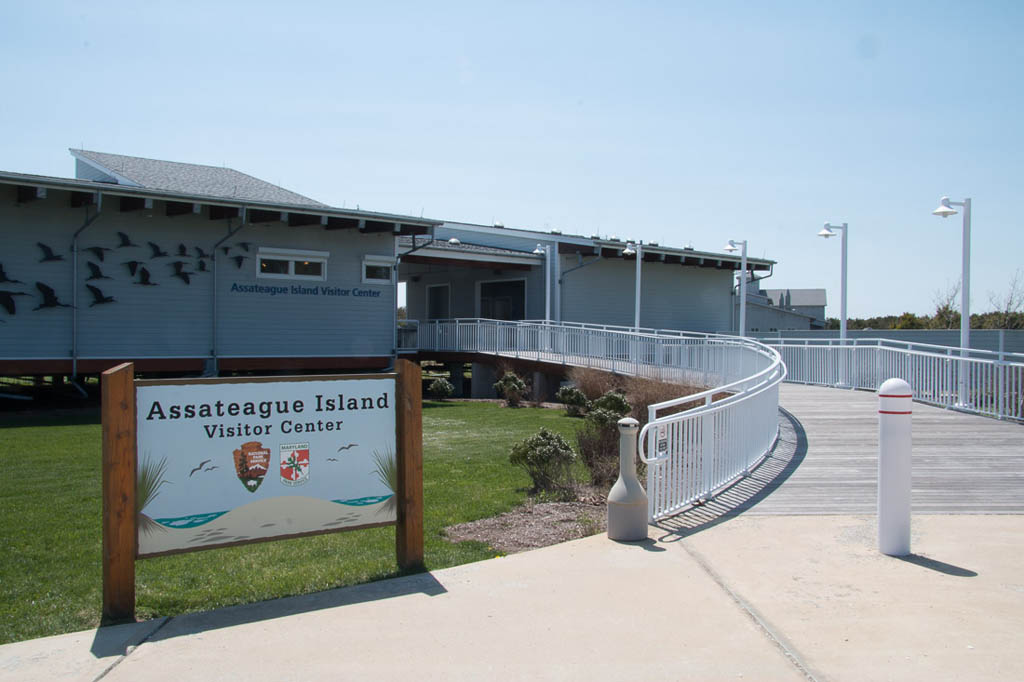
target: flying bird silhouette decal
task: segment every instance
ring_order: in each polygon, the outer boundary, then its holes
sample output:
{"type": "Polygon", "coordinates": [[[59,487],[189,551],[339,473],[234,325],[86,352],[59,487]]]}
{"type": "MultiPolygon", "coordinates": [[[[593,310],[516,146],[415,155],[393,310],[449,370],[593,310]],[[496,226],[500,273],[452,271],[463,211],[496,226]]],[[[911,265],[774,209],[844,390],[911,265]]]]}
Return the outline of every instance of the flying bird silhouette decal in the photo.
{"type": "Polygon", "coordinates": [[[210,272],[207,268],[205,260],[197,260],[197,272],[201,273],[210,272]]]}
{"type": "Polygon", "coordinates": [[[103,275],[101,268],[96,264],[91,262],[87,262],[86,264],[90,271],[90,276],[85,281],[90,281],[100,279],[111,279],[110,277],[103,275]]]}
{"type": "Polygon", "coordinates": [[[151,259],[163,257],[169,257],[169,254],[161,249],[158,245],[153,242],[148,242],[152,252],[151,259]]]}
{"type": "Polygon", "coordinates": [[[9,278],[5,272],[2,264],[0,264],[0,283],[23,284],[23,282],[9,278]]]}
{"type": "Polygon", "coordinates": [[[135,247],[140,246],[132,242],[129,236],[125,233],[121,232],[117,232],[120,242],[116,248],[135,247]]]}
{"type": "Polygon", "coordinates": [[[89,307],[92,307],[96,305],[104,304],[116,302],[114,298],[110,296],[104,296],[103,292],[97,287],[89,284],[85,285],[92,295],[94,299],[89,307]]]}
{"type": "Polygon", "coordinates": [[[37,246],[43,251],[43,258],[39,261],[40,263],[58,261],[63,261],[64,257],[61,255],[56,255],[52,249],[52,248],[47,245],[37,241],[37,246]]]}
{"type": "Polygon", "coordinates": [[[138,271],[139,279],[136,284],[147,286],[157,286],[158,284],[150,281],[150,272],[144,267],[140,267],[138,271]]]}
{"type": "Polygon", "coordinates": [[[249,257],[247,256],[237,255],[231,258],[235,262],[238,269],[241,269],[244,261],[249,257]]]}
{"type": "Polygon", "coordinates": [[[213,460],[208,459],[203,461],[196,467],[192,469],[189,475],[191,477],[195,472],[203,470],[203,467],[207,464],[213,460]]]}
{"type": "Polygon", "coordinates": [[[206,253],[201,247],[195,246],[194,248],[197,254],[197,258],[202,259],[211,257],[211,254],[206,253]]]}
{"type": "Polygon", "coordinates": [[[99,261],[104,262],[104,252],[113,250],[105,247],[94,246],[83,249],[85,251],[91,252],[99,261]]]}
{"type": "Polygon", "coordinates": [[[225,247],[221,247],[224,254],[227,255],[228,255],[229,252],[231,247],[229,246],[223,246],[225,247]]]}
{"type": "Polygon", "coordinates": [[[177,256],[182,257],[188,257],[188,251],[186,246],[182,242],[178,246],[177,256]]]}
{"type": "Polygon", "coordinates": [[[131,261],[123,262],[122,264],[127,266],[129,271],[132,276],[136,276],[135,275],[139,266],[143,264],[142,262],[133,260],[131,261]]]}
{"type": "Polygon", "coordinates": [[[42,295],[43,299],[42,303],[33,310],[39,310],[44,308],[67,307],[72,307],[67,304],[60,303],[53,288],[41,282],[36,282],[36,287],[42,295]]]}
{"type": "Polygon", "coordinates": [[[169,264],[174,267],[175,272],[172,274],[176,277],[183,280],[185,284],[190,284],[190,280],[189,276],[195,273],[184,271],[185,263],[181,261],[176,261],[169,264]]]}
{"type": "Polygon", "coordinates": [[[6,309],[10,315],[16,315],[16,308],[13,296],[27,296],[28,294],[23,292],[5,291],[0,291],[0,306],[6,309]]]}

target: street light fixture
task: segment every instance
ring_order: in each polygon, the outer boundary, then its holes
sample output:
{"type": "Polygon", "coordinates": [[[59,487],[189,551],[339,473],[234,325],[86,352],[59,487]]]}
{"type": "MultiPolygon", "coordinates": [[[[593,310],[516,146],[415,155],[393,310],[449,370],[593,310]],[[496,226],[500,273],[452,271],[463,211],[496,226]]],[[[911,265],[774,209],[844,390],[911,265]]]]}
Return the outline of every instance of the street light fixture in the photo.
{"type": "Polygon", "coordinates": [[[739,336],[743,337],[746,336],[746,294],[747,272],[747,240],[729,240],[723,250],[732,253],[737,250],[741,250],[741,269],[740,292],[740,307],[739,336]]]}
{"type": "Polygon", "coordinates": [[[825,238],[836,236],[835,230],[842,231],[841,250],[841,307],[840,330],[840,345],[844,350],[840,350],[840,366],[839,387],[849,387],[846,366],[846,353],[845,349],[847,336],[847,246],[848,224],[844,222],[840,225],[833,225],[826,222],[822,230],[818,232],[818,236],[825,238]]]}
{"type": "MultiPolygon", "coordinates": [[[[939,207],[932,211],[933,215],[945,218],[958,214],[954,206],[963,207],[962,256],[961,301],[961,333],[960,337],[961,357],[965,360],[969,357],[970,329],[969,295],[970,275],[970,241],[971,219],[971,198],[965,198],[963,202],[952,201],[946,196],[942,196],[939,207]]],[[[963,407],[968,406],[967,384],[967,369],[966,362],[962,362],[959,373],[959,383],[958,406],[963,407]]]]}

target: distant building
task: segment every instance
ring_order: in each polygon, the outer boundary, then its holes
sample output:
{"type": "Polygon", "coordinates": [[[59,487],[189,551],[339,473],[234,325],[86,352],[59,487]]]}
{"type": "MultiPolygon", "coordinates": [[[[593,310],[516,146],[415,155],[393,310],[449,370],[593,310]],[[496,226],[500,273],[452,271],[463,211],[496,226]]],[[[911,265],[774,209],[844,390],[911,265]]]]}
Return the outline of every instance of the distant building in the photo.
{"type": "MultiPolygon", "coordinates": [[[[746,329],[747,334],[753,336],[787,330],[811,330],[824,328],[825,289],[809,289],[761,290],[759,280],[747,281],[746,329]],[[820,301],[820,305],[790,305],[789,301],[794,299],[801,302],[820,301]]],[[[739,316],[739,299],[738,292],[734,290],[733,303],[734,322],[739,316]]]]}

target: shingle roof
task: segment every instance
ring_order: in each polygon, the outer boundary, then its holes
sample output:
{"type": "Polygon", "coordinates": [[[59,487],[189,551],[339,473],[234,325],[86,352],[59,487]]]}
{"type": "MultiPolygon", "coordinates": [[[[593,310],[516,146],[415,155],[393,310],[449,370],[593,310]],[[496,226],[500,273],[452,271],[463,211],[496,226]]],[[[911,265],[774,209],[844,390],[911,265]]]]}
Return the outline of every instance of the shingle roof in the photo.
{"type": "MultiPolygon", "coordinates": [[[[229,168],[166,161],[83,150],[70,149],[71,153],[80,161],[108,176],[110,182],[192,195],[198,195],[281,204],[290,204],[306,206],[326,206],[318,201],[229,168]]],[[[87,179],[100,179],[91,174],[87,179]]]]}

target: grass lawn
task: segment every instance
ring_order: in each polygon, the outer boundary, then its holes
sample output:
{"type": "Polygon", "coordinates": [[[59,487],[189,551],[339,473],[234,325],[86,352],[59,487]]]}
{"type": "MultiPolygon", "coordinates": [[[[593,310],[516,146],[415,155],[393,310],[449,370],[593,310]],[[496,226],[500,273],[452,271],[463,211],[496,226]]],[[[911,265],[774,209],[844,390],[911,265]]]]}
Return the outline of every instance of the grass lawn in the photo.
{"type": "MultiPolygon", "coordinates": [[[[98,410],[67,416],[0,416],[0,600],[0,643],[87,629],[98,625],[101,605],[101,436],[98,410]]],[[[319,591],[396,576],[393,526],[140,560],[136,565],[137,614],[143,619],[319,591]]],[[[500,514],[523,502],[530,482],[525,472],[508,464],[509,446],[545,426],[570,440],[581,421],[566,417],[563,411],[528,408],[508,409],[492,403],[424,402],[425,564],[431,570],[494,557],[494,551],[479,542],[449,543],[441,537],[444,526],[500,514]]]]}

